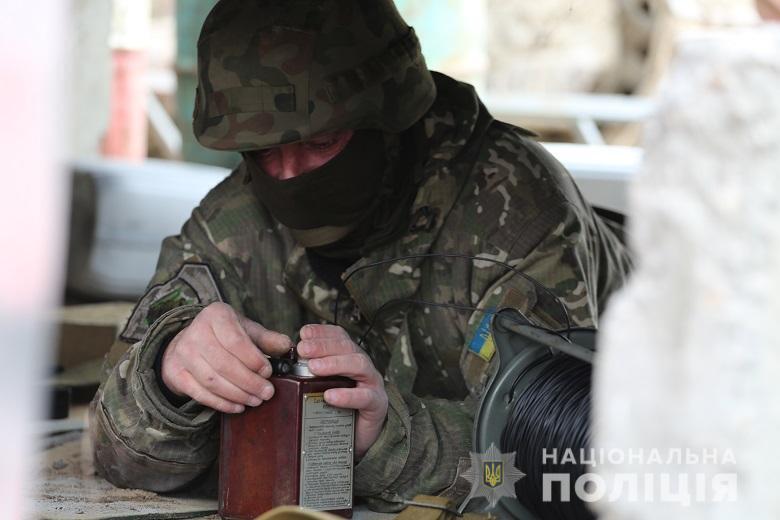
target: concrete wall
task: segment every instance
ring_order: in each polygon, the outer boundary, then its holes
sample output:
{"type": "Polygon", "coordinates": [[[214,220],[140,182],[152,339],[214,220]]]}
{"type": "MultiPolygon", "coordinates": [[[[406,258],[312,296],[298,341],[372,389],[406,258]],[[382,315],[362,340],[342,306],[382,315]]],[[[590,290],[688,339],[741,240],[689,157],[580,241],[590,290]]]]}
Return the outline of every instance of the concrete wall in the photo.
{"type": "Polygon", "coordinates": [[[719,520],[780,518],[780,496],[776,489],[780,463],[776,450],[780,421],[780,337],[776,328],[780,310],[780,143],[780,96],[780,28],[737,30],[682,42],[662,96],[661,108],[647,128],[644,171],[632,192],[633,235],[638,267],[628,288],[613,301],[606,317],[595,379],[595,446],[619,450],[614,460],[596,467],[609,490],[598,505],[603,520],[719,520]],[[629,483],[648,474],[654,489],[641,480],[632,501],[629,483]],[[649,458],[655,449],[661,459],[649,458]]]}
{"type": "Polygon", "coordinates": [[[67,34],[71,40],[71,66],[68,85],[67,108],[71,116],[69,121],[67,155],[72,158],[95,156],[99,155],[101,142],[108,126],[110,108],[111,58],[109,39],[111,24],[112,2],[105,0],[71,0],[72,17],[70,21],[72,30],[67,34]]]}

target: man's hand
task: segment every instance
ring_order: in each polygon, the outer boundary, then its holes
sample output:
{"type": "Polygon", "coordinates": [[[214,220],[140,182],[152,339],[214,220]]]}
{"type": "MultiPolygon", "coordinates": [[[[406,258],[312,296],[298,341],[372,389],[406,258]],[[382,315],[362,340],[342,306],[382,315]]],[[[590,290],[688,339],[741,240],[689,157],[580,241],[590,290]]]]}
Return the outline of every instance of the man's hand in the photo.
{"type": "Polygon", "coordinates": [[[282,355],[293,346],[289,337],[269,330],[237,313],[229,306],[223,303],[214,303],[202,310],[188,327],[179,332],[167,348],[163,356],[161,374],[163,382],[174,394],[181,396],[185,395],[204,405],[225,413],[242,413],[246,406],[256,407],[273,396],[274,388],[268,380],[273,372],[268,360],[263,354],[282,355]]]}
{"type": "Polygon", "coordinates": [[[357,384],[356,388],[333,389],[327,390],[324,395],[325,401],[335,407],[354,409],[358,411],[356,430],[355,452],[358,458],[363,456],[374,443],[380,434],[387,414],[388,400],[381,374],[377,371],[369,357],[353,342],[346,331],[342,327],[327,325],[305,325],[300,332],[301,341],[297,348],[298,355],[309,360],[309,369],[317,376],[343,376],[355,380],[357,384]]]}

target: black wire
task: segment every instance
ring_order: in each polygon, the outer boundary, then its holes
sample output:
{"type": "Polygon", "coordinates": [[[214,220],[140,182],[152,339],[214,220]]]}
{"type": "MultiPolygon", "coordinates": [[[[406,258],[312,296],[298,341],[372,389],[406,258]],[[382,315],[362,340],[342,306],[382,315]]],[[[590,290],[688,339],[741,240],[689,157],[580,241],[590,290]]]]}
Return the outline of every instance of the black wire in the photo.
{"type": "Polygon", "coordinates": [[[593,327],[569,327],[571,328],[564,329],[560,329],[559,332],[563,333],[580,332],[591,332],[595,330],[593,327]]]}
{"type": "Polygon", "coordinates": [[[556,354],[543,358],[519,374],[513,386],[513,391],[522,382],[528,383],[513,402],[509,417],[501,438],[501,452],[516,452],[515,465],[527,475],[518,481],[515,487],[518,500],[537,516],[546,520],[583,520],[596,518],[571,489],[578,478],[587,471],[580,463],[561,463],[567,450],[571,449],[576,459],[588,447],[590,438],[590,403],[591,369],[590,364],[563,354],[556,354]],[[551,501],[545,502],[543,498],[543,475],[553,473],[568,474],[570,479],[570,501],[561,501],[555,485],[551,501]],[[544,459],[545,450],[550,455],[557,449],[557,460],[552,461],[544,459]]]}
{"type": "MultiPolygon", "coordinates": [[[[552,297],[562,310],[565,323],[564,334],[568,335],[572,328],[571,318],[568,309],[561,299],[548,288],[532,277],[507,263],[493,259],[463,254],[445,253],[428,253],[417,255],[410,255],[387,259],[360,266],[350,273],[343,281],[344,288],[353,276],[364,270],[401,261],[422,258],[456,258],[489,262],[501,266],[528,281],[548,295],[552,297]]],[[[407,300],[400,299],[387,302],[380,307],[374,315],[367,332],[371,331],[381,312],[389,304],[403,301],[410,303],[418,303],[422,300],[407,300]]],[[[338,314],[342,293],[340,289],[337,294],[334,311],[334,324],[338,326],[338,314]]],[[[445,304],[426,303],[427,305],[444,307],[452,305],[456,308],[455,304],[445,304]]],[[[483,312],[487,311],[473,307],[462,306],[462,310],[477,310],[483,312]]],[[[548,328],[537,327],[547,331],[557,333],[548,328]]],[[[361,339],[361,344],[368,334],[364,333],[361,339]]]]}
{"type": "Polygon", "coordinates": [[[533,361],[526,366],[522,370],[515,379],[510,389],[508,397],[509,403],[514,400],[518,385],[524,381],[526,375],[539,365],[545,364],[555,355],[549,351],[547,354],[533,361]]]}
{"type": "MultiPolygon", "coordinates": [[[[563,354],[549,352],[529,365],[515,378],[508,398],[514,403],[501,437],[501,449],[503,453],[516,452],[516,467],[527,475],[516,483],[517,497],[527,508],[545,520],[587,520],[595,518],[582,501],[570,489],[570,501],[555,500],[548,502],[543,501],[543,475],[551,473],[568,473],[571,485],[586,471],[581,464],[561,464],[560,460],[550,463],[543,459],[544,450],[557,449],[559,460],[569,448],[577,456],[588,446],[590,434],[590,390],[591,364],[563,354]],[[528,383],[515,400],[515,394],[520,383],[528,383]]],[[[357,268],[344,279],[344,288],[350,279],[360,271],[400,261],[421,258],[456,258],[491,262],[519,275],[553,298],[563,311],[565,328],[557,330],[535,324],[516,308],[524,322],[511,315],[505,316],[516,323],[553,334],[571,343],[570,332],[590,329],[583,327],[573,327],[568,309],[561,299],[549,289],[532,277],[505,262],[471,255],[430,253],[421,255],[411,255],[379,261],[357,268]]],[[[395,305],[408,304],[492,314],[495,310],[459,304],[433,302],[409,298],[400,298],[386,302],[377,309],[367,329],[357,341],[362,346],[385,310],[395,305]]],[[[338,314],[342,293],[339,289],[334,310],[334,323],[338,326],[338,314]]]]}
{"type": "MultiPolygon", "coordinates": [[[[361,336],[358,340],[358,345],[363,346],[368,335],[373,329],[379,317],[385,310],[391,306],[399,304],[406,303],[437,308],[447,308],[481,313],[486,314],[493,314],[496,312],[491,309],[485,309],[472,306],[434,302],[416,299],[395,299],[385,303],[377,309],[373,320],[369,323],[369,327],[361,336]]],[[[526,326],[553,334],[570,343],[570,339],[564,335],[568,329],[554,330],[547,327],[535,324],[519,310],[515,309],[516,312],[521,315],[524,320],[524,322],[510,315],[506,315],[506,318],[520,325],[526,326]]]]}

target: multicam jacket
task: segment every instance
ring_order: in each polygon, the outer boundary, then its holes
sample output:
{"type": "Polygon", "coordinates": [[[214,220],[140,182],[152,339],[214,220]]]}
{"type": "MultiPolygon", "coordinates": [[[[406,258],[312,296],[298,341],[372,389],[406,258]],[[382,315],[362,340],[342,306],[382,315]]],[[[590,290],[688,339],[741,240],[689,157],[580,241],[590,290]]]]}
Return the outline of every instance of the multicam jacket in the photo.
{"type": "MultiPolygon", "coordinates": [[[[356,338],[371,328],[364,346],[386,381],[390,409],[380,437],[355,467],[355,493],[380,510],[399,509],[400,499],[454,488],[459,460],[469,455],[475,406],[497,356],[479,332],[492,311],[510,305],[543,325],[561,329],[565,324],[560,302],[564,303],[573,325],[594,327],[609,295],[624,282],[630,264],[625,246],[585,202],[567,171],[523,130],[491,120],[472,88],[437,74],[438,99],[424,118],[426,155],[419,158],[423,180],[411,209],[411,225],[402,237],[371,252],[345,271],[347,294],[339,302],[339,323],[356,338]]],[[[93,402],[91,428],[98,472],[119,486],[168,491],[185,487],[215,466],[218,436],[218,415],[192,401],[177,408],[161,392],[154,366],[160,350],[208,304],[220,300],[267,327],[295,337],[302,324],[333,321],[338,293],[316,276],[303,249],[252,195],[242,165],[204,198],[178,235],[165,239],[153,280],[108,357],[105,380],[93,402]]]]}

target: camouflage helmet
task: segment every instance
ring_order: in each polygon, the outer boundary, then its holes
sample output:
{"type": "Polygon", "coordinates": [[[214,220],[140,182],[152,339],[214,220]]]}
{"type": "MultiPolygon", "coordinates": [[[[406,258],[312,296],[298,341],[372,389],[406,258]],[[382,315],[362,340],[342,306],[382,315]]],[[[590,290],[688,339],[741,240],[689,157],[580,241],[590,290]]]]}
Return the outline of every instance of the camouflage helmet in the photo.
{"type": "Polygon", "coordinates": [[[422,55],[420,45],[413,29],[404,22],[392,0],[220,0],[204,22],[198,43],[198,82],[194,118],[194,134],[203,146],[218,150],[249,151],[307,139],[313,136],[338,130],[371,128],[389,132],[402,132],[418,121],[431,106],[436,96],[436,87],[422,55]]]}

